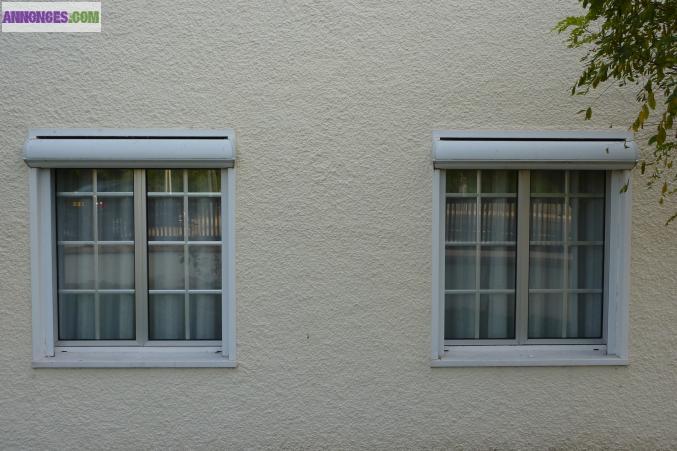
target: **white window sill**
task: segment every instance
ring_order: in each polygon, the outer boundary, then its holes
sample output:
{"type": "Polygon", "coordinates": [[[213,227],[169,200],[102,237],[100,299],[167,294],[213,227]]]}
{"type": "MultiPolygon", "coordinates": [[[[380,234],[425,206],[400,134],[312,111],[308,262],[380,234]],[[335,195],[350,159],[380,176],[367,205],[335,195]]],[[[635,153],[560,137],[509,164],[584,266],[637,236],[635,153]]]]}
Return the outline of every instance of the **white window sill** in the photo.
{"type": "Polygon", "coordinates": [[[628,365],[628,359],[606,353],[606,346],[575,345],[565,346],[535,345],[531,346],[461,346],[445,347],[445,352],[441,359],[431,360],[431,367],[475,367],[522,366],[621,366],[628,365]]]}
{"type": "Polygon", "coordinates": [[[237,362],[223,357],[219,347],[205,347],[195,348],[183,347],[161,348],[138,348],[106,347],[57,347],[54,357],[44,357],[33,360],[32,364],[33,368],[233,368],[237,367],[237,362]]]}

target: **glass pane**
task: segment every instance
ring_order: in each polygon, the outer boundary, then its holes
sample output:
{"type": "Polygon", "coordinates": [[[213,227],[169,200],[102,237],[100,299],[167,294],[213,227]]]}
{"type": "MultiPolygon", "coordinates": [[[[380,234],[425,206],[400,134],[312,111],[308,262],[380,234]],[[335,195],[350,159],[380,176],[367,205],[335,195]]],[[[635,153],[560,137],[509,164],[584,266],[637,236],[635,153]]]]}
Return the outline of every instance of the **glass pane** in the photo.
{"type": "Polygon", "coordinates": [[[530,239],[533,241],[563,241],[563,218],[564,198],[532,198],[530,212],[530,239]]]}
{"type": "Polygon", "coordinates": [[[93,222],[92,197],[58,197],[56,202],[57,216],[57,232],[59,240],[68,241],[93,241],[93,222]]]}
{"type": "Polygon", "coordinates": [[[515,198],[483,198],[481,201],[481,241],[516,241],[516,222],[517,206],[515,198]]]}
{"type": "Polygon", "coordinates": [[[189,285],[190,289],[221,289],[221,246],[199,246],[191,245],[189,248],[189,285]]]}
{"type": "Polygon", "coordinates": [[[184,250],[183,246],[148,246],[148,277],[149,289],[153,290],[158,289],[184,289],[185,285],[184,268],[184,250]]]}
{"type": "Polygon", "coordinates": [[[103,197],[99,196],[97,204],[98,224],[98,240],[103,241],[130,241],[134,240],[133,205],[133,197],[103,197]]]}
{"type": "Polygon", "coordinates": [[[99,273],[98,288],[103,289],[134,289],[134,246],[103,245],[99,247],[99,273]]]}
{"type": "Polygon", "coordinates": [[[446,170],[446,193],[477,193],[477,170],[446,170]]]}
{"type": "Polygon", "coordinates": [[[476,198],[448,198],[446,201],[446,241],[476,241],[477,203],[476,198]]]}
{"type": "Polygon", "coordinates": [[[605,210],[604,199],[588,198],[569,198],[571,215],[571,219],[568,226],[570,239],[576,241],[604,241],[604,216],[605,210]]]}
{"type": "Polygon", "coordinates": [[[514,246],[507,247],[505,246],[482,246],[480,252],[480,289],[514,289],[515,285],[515,276],[516,266],[515,253],[516,251],[514,246]]]}
{"type": "Polygon", "coordinates": [[[474,330],[475,326],[475,294],[459,294],[459,295],[445,294],[445,308],[444,331],[445,339],[471,339],[475,338],[474,330]]]}
{"type": "Polygon", "coordinates": [[[569,287],[575,289],[603,289],[603,245],[595,245],[593,246],[571,246],[569,249],[569,265],[568,269],[569,281],[569,287]]]}
{"type": "Polygon", "coordinates": [[[190,339],[195,340],[221,340],[221,294],[194,294],[190,296],[190,339]]]}
{"type": "Polygon", "coordinates": [[[95,303],[93,294],[60,294],[58,308],[59,312],[59,336],[60,340],[91,340],[95,339],[95,303]]]}
{"type": "Polygon", "coordinates": [[[151,294],[149,297],[149,340],[185,340],[185,300],[183,294],[151,294]]]}
{"type": "Polygon", "coordinates": [[[529,303],[528,338],[562,338],[563,293],[550,293],[546,294],[540,293],[529,293],[529,303]]]}
{"type": "Polygon", "coordinates": [[[183,230],[183,198],[159,198],[149,197],[147,200],[147,225],[148,229],[147,233],[149,241],[183,241],[184,237],[183,230]]]}
{"type": "Polygon", "coordinates": [[[133,171],[130,169],[99,169],[97,172],[97,192],[133,192],[134,188],[133,171]]]}
{"type": "Polygon", "coordinates": [[[70,246],[58,245],[58,287],[61,289],[94,289],[94,275],[94,246],[70,246]]]}
{"type": "Polygon", "coordinates": [[[180,193],[184,192],[183,179],[183,170],[163,169],[146,170],[146,176],[147,192],[159,192],[180,193]]]}
{"type": "Polygon", "coordinates": [[[563,271],[563,246],[538,246],[530,245],[529,278],[529,287],[537,289],[559,289],[564,288],[563,271]]]}
{"type": "Polygon", "coordinates": [[[595,194],[604,195],[605,191],[605,173],[602,171],[570,171],[569,175],[570,179],[570,185],[569,192],[573,194],[595,194]]]}
{"type": "Polygon", "coordinates": [[[188,170],[188,192],[220,192],[221,190],[220,170],[214,169],[198,169],[196,170],[188,170]]]}
{"type": "Polygon", "coordinates": [[[475,289],[476,249],[474,246],[449,246],[446,248],[445,271],[445,289],[449,290],[458,289],[475,289]]]}
{"type": "Polygon", "coordinates": [[[93,190],[92,184],[93,180],[92,169],[58,169],[56,172],[56,176],[57,192],[92,192],[93,190]]]}
{"type": "Polygon", "coordinates": [[[513,294],[494,294],[486,295],[482,294],[480,298],[480,339],[510,339],[515,337],[515,299],[513,294]]]}
{"type": "Polygon", "coordinates": [[[601,294],[569,294],[567,304],[568,309],[567,318],[567,338],[602,338],[602,319],[603,303],[601,294]]]}
{"type": "Polygon", "coordinates": [[[135,326],[134,322],[135,316],[134,294],[99,294],[100,324],[100,338],[106,340],[131,340],[135,339],[135,326]]]}
{"type": "Polygon", "coordinates": [[[545,194],[564,193],[565,187],[565,171],[533,170],[530,173],[530,187],[531,193],[540,194],[547,193],[545,194]]]}
{"type": "Polygon", "coordinates": [[[188,198],[188,205],[189,231],[189,240],[206,241],[221,241],[221,210],[220,206],[221,202],[221,198],[188,198]]]}
{"type": "Polygon", "coordinates": [[[489,171],[481,171],[481,193],[517,193],[517,171],[501,170],[493,170],[489,171]]]}

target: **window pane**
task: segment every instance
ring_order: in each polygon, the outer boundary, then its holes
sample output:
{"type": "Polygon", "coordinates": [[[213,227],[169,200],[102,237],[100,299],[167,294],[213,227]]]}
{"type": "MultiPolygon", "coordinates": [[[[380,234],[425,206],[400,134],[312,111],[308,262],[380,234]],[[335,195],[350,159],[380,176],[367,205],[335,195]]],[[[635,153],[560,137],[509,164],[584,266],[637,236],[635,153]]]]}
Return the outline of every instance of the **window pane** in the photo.
{"type": "Polygon", "coordinates": [[[198,169],[196,170],[188,170],[188,192],[220,192],[221,190],[220,170],[212,169],[207,170],[205,169],[198,169]]]}
{"type": "Polygon", "coordinates": [[[530,173],[530,187],[531,193],[538,194],[547,194],[564,193],[565,187],[565,171],[533,170],[530,173]]]}
{"type": "Polygon", "coordinates": [[[603,303],[601,294],[573,294],[569,293],[567,304],[568,309],[567,318],[567,338],[602,338],[602,317],[603,303]]]}
{"type": "Polygon", "coordinates": [[[530,210],[530,239],[534,241],[563,241],[563,222],[564,198],[532,198],[530,210]]]}
{"type": "Polygon", "coordinates": [[[604,195],[605,191],[605,173],[602,171],[569,171],[569,175],[570,193],[577,194],[595,194],[604,195]]]}
{"type": "Polygon", "coordinates": [[[513,294],[494,294],[486,295],[482,294],[480,298],[480,326],[479,339],[510,339],[515,337],[515,298],[513,294]]]}
{"type": "Polygon", "coordinates": [[[603,247],[600,245],[593,246],[571,246],[569,249],[568,273],[569,277],[569,287],[573,289],[603,289],[603,247]]]}
{"type": "Polygon", "coordinates": [[[189,231],[189,240],[206,241],[221,241],[221,210],[220,206],[221,202],[221,198],[188,198],[188,205],[189,231]]]}
{"type": "Polygon", "coordinates": [[[516,250],[514,246],[482,246],[480,254],[480,289],[514,289],[515,285],[515,266],[516,268],[515,254],[516,250]]]}
{"type": "Polygon", "coordinates": [[[183,170],[169,169],[146,170],[146,176],[147,192],[158,192],[179,193],[184,192],[183,179],[183,170]]]}
{"type": "Polygon", "coordinates": [[[93,174],[91,169],[58,169],[56,172],[56,176],[57,192],[93,192],[93,174]]]}
{"type": "Polygon", "coordinates": [[[569,235],[569,239],[576,241],[604,241],[604,223],[605,203],[603,198],[569,198],[571,219],[568,225],[569,235]]]}
{"type": "Polygon", "coordinates": [[[475,294],[458,294],[460,295],[445,294],[445,318],[444,323],[445,335],[445,339],[470,339],[475,338],[475,294]]]}
{"type": "Polygon", "coordinates": [[[562,338],[563,293],[550,293],[546,294],[540,293],[529,293],[529,307],[528,334],[529,338],[562,338]]]}
{"type": "Polygon", "coordinates": [[[149,197],[147,200],[147,225],[148,229],[147,234],[149,241],[183,241],[184,237],[183,224],[183,198],[161,198],[149,197]]]}
{"type": "Polygon", "coordinates": [[[97,192],[133,192],[134,188],[133,171],[130,169],[99,169],[97,172],[97,192]]]}
{"type": "Polygon", "coordinates": [[[516,224],[517,204],[515,198],[482,198],[481,203],[481,240],[485,242],[488,241],[516,241],[516,224]]]}
{"type": "Polygon", "coordinates": [[[476,198],[448,198],[446,202],[446,241],[468,241],[472,242],[476,241],[477,213],[477,202],[476,198]]]}
{"type": "Polygon", "coordinates": [[[564,288],[563,260],[564,256],[563,251],[563,246],[542,246],[530,245],[529,274],[529,287],[536,289],[559,289],[564,288]]]}
{"type": "Polygon", "coordinates": [[[476,250],[475,246],[448,246],[446,249],[445,274],[445,289],[449,290],[456,289],[476,289],[476,284],[475,282],[476,250]]]}
{"type": "Polygon", "coordinates": [[[58,239],[64,241],[93,241],[93,222],[92,197],[58,197],[56,202],[57,216],[57,231],[58,239]]]}
{"type": "Polygon", "coordinates": [[[62,340],[91,340],[95,339],[95,303],[93,294],[60,294],[58,307],[59,313],[59,338],[62,340]]]}
{"type": "Polygon", "coordinates": [[[148,251],[148,277],[149,289],[153,290],[158,289],[184,289],[185,284],[184,265],[184,250],[183,246],[149,246],[148,251]]]}
{"type": "Polygon", "coordinates": [[[185,298],[183,294],[151,294],[149,297],[149,340],[185,340],[185,298]]]}
{"type": "Polygon", "coordinates": [[[98,240],[103,241],[130,241],[134,240],[133,197],[105,197],[99,196],[97,204],[98,240]]]}
{"type": "Polygon", "coordinates": [[[98,289],[134,289],[134,247],[121,245],[105,245],[99,247],[99,254],[98,258],[99,264],[99,272],[98,289]]]}
{"type": "Polygon", "coordinates": [[[94,246],[89,245],[85,246],[59,245],[57,250],[58,252],[58,287],[61,289],[95,289],[95,283],[94,246]]]}
{"type": "Polygon", "coordinates": [[[191,245],[189,248],[189,285],[190,289],[221,289],[221,246],[201,246],[191,245]]]}
{"type": "Polygon", "coordinates": [[[220,340],[222,336],[221,331],[221,294],[194,294],[190,296],[190,339],[197,340],[220,340]]]}
{"type": "Polygon", "coordinates": [[[481,176],[481,193],[517,193],[517,171],[501,170],[492,170],[488,171],[482,171],[481,176]]]}
{"type": "Polygon", "coordinates": [[[477,193],[477,170],[446,170],[446,193],[477,193]]]}
{"type": "Polygon", "coordinates": [[[100,294],[99,300],[100,320],[100,338],[110,340],[131,340],[135,339],[134,321],[135,317],[135,303],[133,294],[100,294]]]}

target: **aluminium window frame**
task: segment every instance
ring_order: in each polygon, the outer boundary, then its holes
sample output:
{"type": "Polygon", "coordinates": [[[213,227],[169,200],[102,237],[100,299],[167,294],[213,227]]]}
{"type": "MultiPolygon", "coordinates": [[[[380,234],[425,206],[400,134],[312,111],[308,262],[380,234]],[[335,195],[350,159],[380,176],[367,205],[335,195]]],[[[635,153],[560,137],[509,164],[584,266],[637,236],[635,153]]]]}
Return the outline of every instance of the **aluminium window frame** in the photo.
{"type": "MultiPolygon", "coordinates": [[[[184,151],[180,161],[167,160],[165,168],[186,169],[202,167],[219,168],[221,172],[221,225],[222,306],[221,310],[222,340],[177,341],[164,340],[138,347],[137,340],[79,341],[59,341],[58,336],[58,311],[56,251],[57,247],[55,198],[56,192],[54,167],[29,167],[29,195],[30,215],[32,327],[33,349],[32,367],[37,368],[85,367],[96,368],[127,367],[208,367],[233,368],[237,366],[235,274],[235,200],[236,172],[231,161],[200,163],[184,166],[191,153],[184,151]]],[[[160,158],[151,162],[141,161],[129,166],[135,169],[134,187],[135,247],[141,246],[146,250],[135,253],[135,289],[137,294],[146,292],[147,274],[146,270],[147,246],[145,224],[145,210],[146,194],[144,181],[138,174],[145,174],[145,169],[164,167],[160,158]],[[136,220],[141,213],[143,218],[142,224],[136,220]],[[135,194],[142,188],[142,197],[135,194]]],[[[78,135],[78,139],[95,141],[97,136],[122,136],[127,137],[141,136],[160,145],[170,137],[204,136],[205,130],[155,130],[66,129],[51,132],[65,136],[78,135]],[[156,142],[153,136],[163,136],[156,142]]],[[[227,136],[232,140],[233,130],[207,132],[227,136]]],[[[147,312],[142,312],[143,318],[138,318],[140,305],[136,303],[137,329],[147,312]]],[[[77,161],[72,167],[99,167],[96,163],[86,165],[77,161]]],[[[116,167],[104,163],[100,167],[116,167]]],[[[70,167],[61,162],[58,167],[70,167]]],[[[29,138],[37,133],[31,130],[29,138]]]]}
{"type": "MultiPolygon", "coordinates": [[[[496,142],[504,135],[511,148],[516,137],[531,137],[532,141],[556,142],[559,149],[563,142],[576,137],[581,141],[588,135],[600,140],[611,135],[607,133],[549,132],[446,132],[469,140],[475,137],[475,149],[483,136],[489,136],[492,149],[473,161],[462,160],[457,163],[447,160],[435,167],[433,175],[432,298],[432,343],[431,366],[437,367],[621,365],[628,365],[628,327],[632,185],[631,187],[631,170],[620,167],[615,161],[610,167],[584,161],[567,164],[561,160],[544,161],[496,161],[492,159],[496,149],[496,142]],[[526,239],[519,240],[520,236],[526,234],[527,251],[529,242],[528,232],[529,224],[520,218],[529,218],[530,199],[524,195],[528,193],[528,169],[550,169],[554,170],[583,169],[606,170],[606,175],[603,310],[603,340],[554,339],[529,339],[522,343],[505,340],[479,340],[470,343],[466,340],[444,340],[445,264],[445,243],[446,169],[463,169],[515,169],[519,170],[518,185],[517,226],[518,242],[524,243],[526,239]]],[[[519,304],[517,298],[518,293],[528,292],[528,275],[516,270],[516,309],[519,304]]],[[[516,267],[528,266],[529,253],[518,249],[516,267]]],[[[516,337],[519,327],[526,328],[524,324],[516,323],[516,337]]],[[[528,307],[528,303],[522,301],[521,308],[528,307]]],[[[526,322],[525,312],[520,317],[526,322]]],[[[435,138],[444,133],[436,132],[435,138]]],[[[520,316],[516,313],[516,322],[520,316]]]]}

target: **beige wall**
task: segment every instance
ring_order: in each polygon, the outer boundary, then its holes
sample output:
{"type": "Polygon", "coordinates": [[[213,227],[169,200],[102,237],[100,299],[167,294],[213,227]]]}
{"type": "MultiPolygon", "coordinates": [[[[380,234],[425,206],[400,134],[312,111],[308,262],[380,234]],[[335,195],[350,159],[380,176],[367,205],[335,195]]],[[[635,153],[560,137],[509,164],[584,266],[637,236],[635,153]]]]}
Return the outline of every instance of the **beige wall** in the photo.
{"type": "Polygon", "coordinates": [[[662,227],[671,208],[660,208],[637,174],[634,194],[630,366],[618,367],[430,369],[432,130],[437,128],[490,129],[560,129],[624,127],[635,110],[632,93],[607,92],[593,121],[585,123],[574,113],[588,104],[567,95],[581,55],[566,49],[550,30],[556,20],[576,10],[574,1],[313,1],[143,2],[144,10],[113,0],[104,2],[102,34],[0,34],[0,448],[277,447],[539,447],[544,446],[677,447],[677,294],[677,226],[662,227]],[[21,146],[29,127],[233,127],[237,134],[237,276],[239,368],[230,369],[31,370],[31,319],[27,187],[28,170],[21,159],[21,146]]]}

